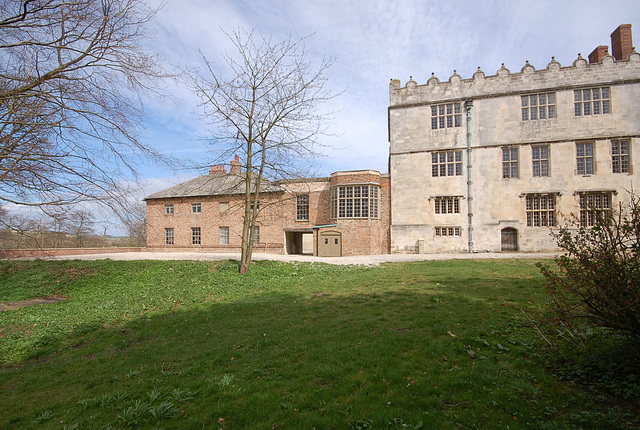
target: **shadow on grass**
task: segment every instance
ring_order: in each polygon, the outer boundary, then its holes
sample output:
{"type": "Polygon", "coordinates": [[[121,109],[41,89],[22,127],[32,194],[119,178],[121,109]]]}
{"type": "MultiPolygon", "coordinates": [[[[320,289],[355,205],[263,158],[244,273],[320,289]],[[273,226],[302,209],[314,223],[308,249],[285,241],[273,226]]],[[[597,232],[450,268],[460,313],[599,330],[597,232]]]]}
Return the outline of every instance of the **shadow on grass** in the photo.
{"type": "Polygon", "coordinates": [[[615,429],[615,420],[595,405],[585,408],[590,400],[546,374],[543,366],[532,358],[531,349],[536,340],[518,315],[520,302],[526,303],[529,294],[523,290],[517,298],[502,289],[498,300],[488,276],[478,282],[458,279],[427,281],[420,274],[393,287],[384,287],[384,277],[394,273],[375,271],[379,275],[364,288],[322,288],[267,292],[234,302],[213,298],[211,302],[175,307],[167,311],[150,313],[109,329],[90,322],[77,328],[76,334],[62,340],[54,338],[34,351],[31,359],[16,366],[0,369],[0,427],[57,428],[76,425],[80,428],[264,428],[507,428],[601,428],[603,422],[615,429]]]}

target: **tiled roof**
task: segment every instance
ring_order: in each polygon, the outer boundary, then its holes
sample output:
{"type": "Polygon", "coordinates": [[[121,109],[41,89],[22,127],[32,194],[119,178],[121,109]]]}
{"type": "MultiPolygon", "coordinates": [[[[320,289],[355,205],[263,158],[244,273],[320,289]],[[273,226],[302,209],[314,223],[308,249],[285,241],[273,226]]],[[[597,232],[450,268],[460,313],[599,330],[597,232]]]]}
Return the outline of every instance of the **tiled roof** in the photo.
{"type": "MultiPolygon", "coordinates": [[[[220,175],[205,175],[197,177],[191,180],[174,186],[148,196],[143,200],[173,198],[196,197],[208,196],[244,194],[245,190],[244,176],[229,174],[224,174],[220,175]]],[[[260,186],[260,193],[284,192],[284,189],[279,186],[273,184],[265,179],[262,179],[260,186]]],[[[251,189],[255,190],[255,182],[251,189]]]]}

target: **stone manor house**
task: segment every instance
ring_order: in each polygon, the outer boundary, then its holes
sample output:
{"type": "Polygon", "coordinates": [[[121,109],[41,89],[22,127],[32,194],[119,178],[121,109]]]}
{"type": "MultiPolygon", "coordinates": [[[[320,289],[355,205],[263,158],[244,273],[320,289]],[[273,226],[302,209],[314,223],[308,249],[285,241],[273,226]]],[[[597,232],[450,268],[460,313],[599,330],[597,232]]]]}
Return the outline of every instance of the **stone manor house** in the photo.
{"type": "MultiPolygon", "coordinates": [[[[549,233],[568,214],[574,213],[584,225],[593,225],[596,211],[608,211],[629,199],[629,191],[640,191],[637,169],[640,165],[640,56],[632,45],[631,25],[624,24],[611,33],[611,55],[608,46],[597,46],[586,60],[579,53],[572,65],[563,67],[554,59],[541,71],[527,62],[519,72],[512,72],[503,65],[492,77],[479,70],[469,79],[462,79],[455,71],[446,83],[432,75],[424,85],[411,79],[403,86],[395,79],[390,82],[389,128],[389,175],[370,170],[332,173],[331,177],[263,184],[262,194],[264,203],[254,235],[256,252],[303,253],[326,256],[402,253],[549,251],[557,249],[549,233]]],[[[229,174],[224,166],[214,166],[208,174],[147,197],[147,246],[154,248],[202,248],[220,252],[239,251],[243,211],[239,159],[231,161],[229,174]]]]}

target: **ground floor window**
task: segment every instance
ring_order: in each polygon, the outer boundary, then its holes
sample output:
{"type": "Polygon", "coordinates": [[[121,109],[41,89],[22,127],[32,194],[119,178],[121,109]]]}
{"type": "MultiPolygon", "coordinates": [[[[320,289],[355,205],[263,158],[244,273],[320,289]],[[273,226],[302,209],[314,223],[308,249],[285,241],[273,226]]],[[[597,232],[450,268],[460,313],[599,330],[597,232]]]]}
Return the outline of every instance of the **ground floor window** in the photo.
{"type": "Polygon", "coordinates": [[[527,227],[550,227],[556,225],[555,202],[555,195],[541,195],[535,194],[535,195],[526,195],[526,205],[527,227]]]}
{"type": "Polygon", "coordinates": [[[222,245],[229,245],[229,227],[220,227],[219,230],[219,244],[222,245]]]}
{"type": "Polygon", "coordinates": [[[579,194],[580,210],[580,219],[581,225],[590,227],[596,225],[608,215],[611,208],[611,192],[586,192],[579,194]]]}
{"type": "Polygon", "coordinates": [[[259,226],[255,226],[254,229],[253,239],[253,243],[260,243],[260,228],[259,226]]]}
{"type": "Polygon", "coordinates": [[[434,230],[435,236],[438,236],[443,237],[448,236],[459,237],[461,234],[461,228],[459,227],[435,227],[434,230]]]}
{"type": "Polygon", "coordinates": [[[174,229],[172,228],[166,228],[165,231],[165,245],[173,245],[174,243],[174,229]]]}
{"type": "Polygon", "coordinates": [[[201,228],[199,227],[192,227],[192,245],[200,245],[201,243],[201,228]]]}
{"type": "Polygon", "coordinates": [[[456,214],[460,213],[459,204],[459,197],[435,197],[435,214],[456,214]]]}

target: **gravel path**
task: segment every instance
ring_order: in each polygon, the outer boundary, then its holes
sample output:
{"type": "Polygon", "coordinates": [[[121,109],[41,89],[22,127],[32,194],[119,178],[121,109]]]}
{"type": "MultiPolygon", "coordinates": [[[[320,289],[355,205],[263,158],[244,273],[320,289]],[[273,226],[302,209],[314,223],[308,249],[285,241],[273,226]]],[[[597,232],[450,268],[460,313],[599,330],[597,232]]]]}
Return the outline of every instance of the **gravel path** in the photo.
{"type": "MultiPolygon", "coordinates": [[[[557,253],[504,253],[471,253],[423,254],[392,254],[344,257],[319,257],[308,255],[288,255],[257,253],[253,253],[253,260],[269,260],[293,262],[318,262],[337,265],[376,265],[387,262],[400,262],[434,260],[475,259],[546,259],[553,258],[557,253]]],[[[49,260],[95,260],[100,259],[123,260],[201,260],[205,261],[222,260],[240,260],[240,254],[236,253],[179,252],[146,252],[132,252],[97,254],[59,256],[45,258],[49,260]]]]}

